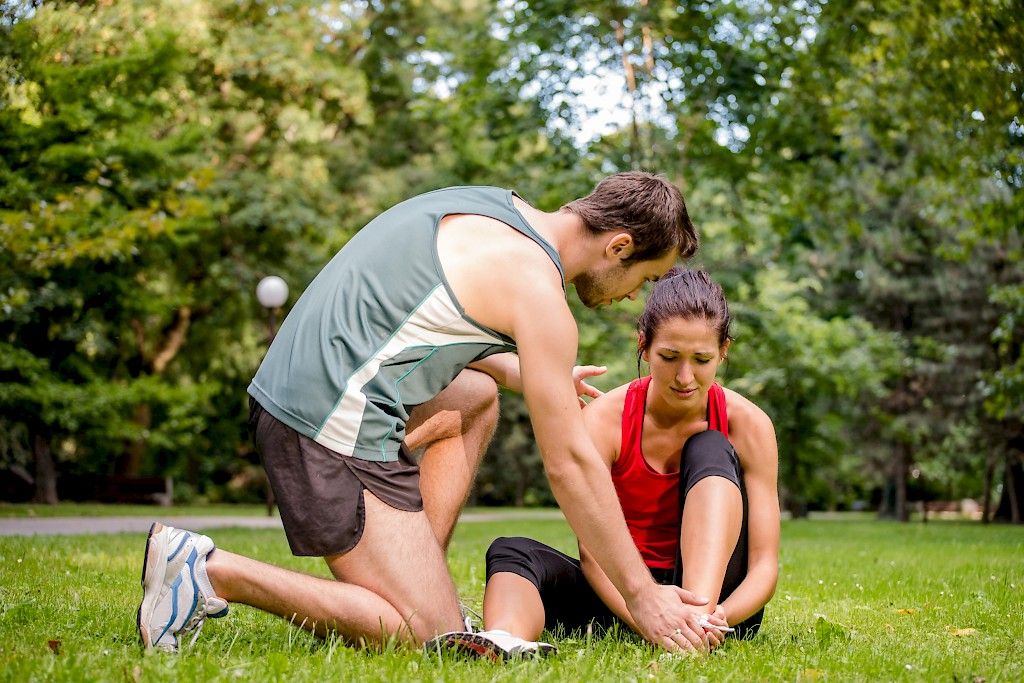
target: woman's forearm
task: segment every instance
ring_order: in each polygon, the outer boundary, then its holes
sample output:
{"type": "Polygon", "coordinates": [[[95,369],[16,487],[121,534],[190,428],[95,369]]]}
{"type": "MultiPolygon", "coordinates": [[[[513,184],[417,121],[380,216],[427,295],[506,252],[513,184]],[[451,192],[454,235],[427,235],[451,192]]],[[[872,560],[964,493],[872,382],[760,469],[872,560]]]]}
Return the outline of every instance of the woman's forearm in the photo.
{"type": "Polygon", "coordinates": [[[483,372],[493,378],[497,384],[516,392],[522,392],[522,385],[520,373],[519,358],[515,353],[506,352],[489,356],[481,360],[471,363],[468,367],[483,372]]]}
{"type": "Polygon", "coordinates": [[[609,610],[636,632],[639,631],[627,607],[624,599],[594,560],[588,557],[581,545],[581,567],[585,577],[595,592],[609,610]]]}
{"type": "Polygon", "coordinates": [[[721,604],[730,625],[734,625],[743,621],[765,606],[774,594],[778,572],[777,568],[763,564],[751,567],[747,575],[737,588],[721,604]]]}

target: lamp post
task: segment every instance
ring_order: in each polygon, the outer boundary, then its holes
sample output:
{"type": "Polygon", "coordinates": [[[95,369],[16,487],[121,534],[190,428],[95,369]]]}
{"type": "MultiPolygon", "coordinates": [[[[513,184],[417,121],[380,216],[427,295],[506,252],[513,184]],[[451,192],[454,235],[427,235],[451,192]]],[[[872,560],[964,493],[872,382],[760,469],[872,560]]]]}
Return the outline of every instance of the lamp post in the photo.
{"type": "MultiPolygon", "coordinates": [[[[287,284],[281,277],[272,275],[261,278],[256,288],[256,297],[261,306],[266,309],[268,316],[268,345],[272,342],[276,334],[277,318],[281,308],[287,301],[289,291],[287,284]]],[[[268,479],[266,493],[267,516],[272,516],[275,503],[274,495],[268,479]]]]}
{"type": "Polygon", "coordinates": [[[256,288],[256,296],[259,303],[268,311],[268,319],[269,341],[272,341],[276,333],[276,322],[278,313],[287,300],[289,290],[286,282],[280,277],[272,275],[261,279],[256,288]]]}

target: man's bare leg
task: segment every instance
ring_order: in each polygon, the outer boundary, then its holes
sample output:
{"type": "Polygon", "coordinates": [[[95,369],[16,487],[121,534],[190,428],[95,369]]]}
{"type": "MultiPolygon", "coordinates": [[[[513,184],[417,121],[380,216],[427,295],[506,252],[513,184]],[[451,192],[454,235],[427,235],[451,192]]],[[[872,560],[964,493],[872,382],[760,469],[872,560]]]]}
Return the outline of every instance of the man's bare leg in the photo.
{"type": "Polygon", "coordinates": [[[426,514],[441,546],[446,550],[450,542],[455,524],[467,499],[478,468],[496,427],[498,415],[497,385],[487,374],[466,368],[435,398],[416,407],[410,415],[405,443],[411,451],[426,447],[420,466],[420,487],[426,514]]]}
{"type": "Polygon", "coordinates": [[[207,559],[207,570],[217,595],[231,602],[243,603],[283,617],[296,625],[321,635],[334,631],[350,642],[380,643],[393,636],[404,642],[418,644],[440,633],[461,628],[461,618],[454,587],[445,563],[443,553],[423,512],[404,512],[389,507],[368,492],[364,492],[366,514],[364,532],[357,546],[346,554],[325,558],[337,581],[314,577],[273,566],[218,549],[207,559]]]}

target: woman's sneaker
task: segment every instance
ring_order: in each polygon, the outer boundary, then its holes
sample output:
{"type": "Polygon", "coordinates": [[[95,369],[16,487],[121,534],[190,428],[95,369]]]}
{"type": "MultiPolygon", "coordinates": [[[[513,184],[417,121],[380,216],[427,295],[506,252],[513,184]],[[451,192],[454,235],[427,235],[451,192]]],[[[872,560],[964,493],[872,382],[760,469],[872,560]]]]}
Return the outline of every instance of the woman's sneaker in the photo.
{"type": "Polygon", "coordinates": [[[195,643],[206,617],[218,618],[228,614],[228,602],[216,596],[206,570],[206,559],[215,547],[211,539],[204,535],[154,523],[148,535],[142,571],[143,598],[137,613],[137,628],[144,647],[176,652],[180,648],[182,636],[195,632],[191,642],[195,643]]]}
{"type": "Polygon", "coordinates": [[[520,658],[541,657],[557,654],[557,648],[549,643],[528,641],[500,630],[474,632],[452,632],[439,635],[425,644],[426,651],[452,651],[496,661],[501,661],[520,658]]]}

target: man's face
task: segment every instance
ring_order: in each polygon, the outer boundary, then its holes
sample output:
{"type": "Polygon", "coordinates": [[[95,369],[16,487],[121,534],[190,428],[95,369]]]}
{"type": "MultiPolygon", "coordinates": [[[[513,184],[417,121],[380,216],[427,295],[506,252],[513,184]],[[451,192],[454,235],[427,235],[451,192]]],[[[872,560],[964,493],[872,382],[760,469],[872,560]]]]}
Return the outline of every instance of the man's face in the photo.
{"type": "Polygon", "coordinates": [[[618,261],[604,264],[575,278],[574,283],[578,295],[582,303],[590,308],[595,308],[628,298],[632,300],[637,297],[642,286],[649,281],[656,281],[678,261],[678,251],[671,250],[657,259],[642,261],[618,261]]]}

